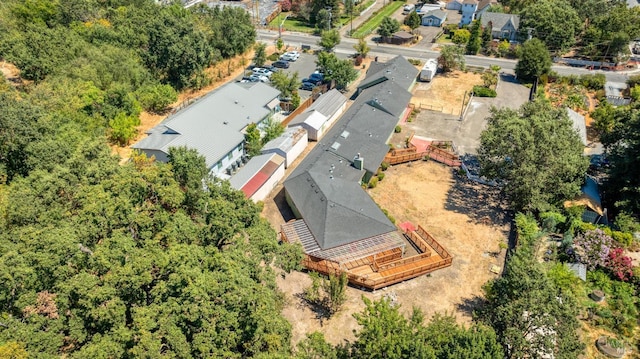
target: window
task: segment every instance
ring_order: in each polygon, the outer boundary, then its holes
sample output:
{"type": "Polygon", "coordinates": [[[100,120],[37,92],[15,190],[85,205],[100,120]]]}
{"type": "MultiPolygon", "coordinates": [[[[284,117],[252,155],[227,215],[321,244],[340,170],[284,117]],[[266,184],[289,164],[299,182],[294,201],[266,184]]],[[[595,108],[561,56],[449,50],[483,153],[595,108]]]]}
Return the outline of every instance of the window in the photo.
{"type": "Polygon", "coordinates": [[[233,156],[232,152],[229,152],[227,156],[228,160],[231,160],[233,156]]]}
{"type": "Polygon", "coordinates": [[[222,167],[222,162],[220,161],[218,161],[216,165],[216,166],[219,171],[222,167]]]}

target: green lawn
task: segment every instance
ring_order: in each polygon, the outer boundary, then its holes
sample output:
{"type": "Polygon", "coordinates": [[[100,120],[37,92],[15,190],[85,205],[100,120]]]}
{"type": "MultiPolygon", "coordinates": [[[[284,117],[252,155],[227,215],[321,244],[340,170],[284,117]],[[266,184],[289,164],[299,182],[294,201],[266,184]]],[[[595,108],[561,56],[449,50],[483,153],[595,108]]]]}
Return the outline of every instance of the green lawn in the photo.
{"type": "MultiPolygon", "coordinates": [[[[282,31],[292,31],[310,33],[314,32],[315,28],[311,26],[303,20],[301,20],[289,17],[284,22],[282,31]]],[[[283,19],[285,19],[286,13],[282,13],[276,17],[269,23],[269,27],[277,30],[283,19]]]]}
{"type": "Polygon", "coordinates": [[[353,33],[352,37],[356,38],[360,38],[366,36],[375,30],[380,24],[384,18],[391,15],[399,9],[405,5],[405,2],[399,1],[391,1],[384,7],[375,14],[373,15],[364,23],[353,33]]]}

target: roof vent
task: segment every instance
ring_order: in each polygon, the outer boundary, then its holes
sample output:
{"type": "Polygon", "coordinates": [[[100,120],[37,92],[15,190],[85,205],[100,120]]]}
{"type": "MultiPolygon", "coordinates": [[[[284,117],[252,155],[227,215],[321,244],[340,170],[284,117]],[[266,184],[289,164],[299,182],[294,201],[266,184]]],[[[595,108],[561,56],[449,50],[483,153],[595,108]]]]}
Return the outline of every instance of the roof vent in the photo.
{"type": "Polygon", "coordinates": [[[226,125],[228,124],[228,121],[223,121],[223,124],[226,125]]]}
{"type": "Polygon", "coordinates": [[[329,177],[331,180],[335,178],[333,177],[335,176],[331,175],[329,177]]]}
{"type": "Polygon", "coordinates": [[[238,100],[233,101],[236,103],[234,104],[238,104],[238,100]]]}

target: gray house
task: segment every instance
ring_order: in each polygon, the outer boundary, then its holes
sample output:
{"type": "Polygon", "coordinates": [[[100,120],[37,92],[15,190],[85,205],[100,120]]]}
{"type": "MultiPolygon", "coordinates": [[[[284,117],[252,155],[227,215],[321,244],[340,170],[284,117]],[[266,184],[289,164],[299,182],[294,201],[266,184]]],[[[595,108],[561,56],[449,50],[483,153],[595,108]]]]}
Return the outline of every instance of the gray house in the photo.
{"type": "Polygon", "coordinates": [[[299,238],[306,254],[315,258],[321,258],[341,263],[395,248],[404,248],[404,244],[395,227],[375,203],[361,187],[377,170],[389,149],[387,143],[397,123],[407,112],[411,95],[410,90],[419,71],[404,58],[399,56],[386,63],[373,62],[357,91],[357,97],[352,105],[327,133],[284,183],[285,197],[293,212],[299,220],[282,225],[284,229],[299,238]]]}
{"type": "Polygon", "coordinates": [[[447,16],[447,12],[440,10],[433,10],[428,12],[423,16],[421,21],[422,25],[427,26],[432,26],[439,27],[443,25],[446,20],[447,16]]]}
{"type": "Polygon", "coordinates": [[[154,156],[158,161],[168,162],[169,148],[185,146],[196,150],[205,157],[207,167],[213,175],[226,179],[242,165],[244,154],[244,130],[250,123],[263,124],[279,107],[279,91],[263,83],[230,83],[204,96],[194,103],[166,119],[160,124],[147,132],[148,136],[131,147],[141,151],[150,156],[154,156]]]}
{"type": "Polygon", "coordinates": [[[481,17],[481,24],[483,28],[487,27],[491,28],[492,37],[495,39],[505,39],[511,41],[516,41],[518,33],[520,19],[518,15],[486,12],[481,17]]]}

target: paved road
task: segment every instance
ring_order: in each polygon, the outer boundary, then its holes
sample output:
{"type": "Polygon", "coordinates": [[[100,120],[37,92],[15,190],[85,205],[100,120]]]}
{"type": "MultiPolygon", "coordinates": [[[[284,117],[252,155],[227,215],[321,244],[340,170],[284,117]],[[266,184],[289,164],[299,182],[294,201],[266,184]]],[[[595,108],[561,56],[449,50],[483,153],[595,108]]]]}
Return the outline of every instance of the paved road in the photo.
{"type": "MultiPolygon", "coordinates": [[[[425,60],[431,58],[438,58],[439,52],[417,46],[415,47],[407,47],[383,44],[379,44],[369,41],[369,45],[371,49],[369,56],[378,56],[383,60],[394,57],[398,55],[425,60]]],[[[561,65],[553,65],[551,69],[562,75],[578,75],[585,74],[602,73],[606,76],[608,81],[619,82],[625,82],[629,73],[638,73],[639,70],[628,72],[615,72],[599,70],[590,70],[561,65]]],[[[491,58],[480,56],[465,56],[467,65],[488,67],[491,65],[499,65],[502,69],[514,71],[515,67],[516,61],[507,59],[491,58]]],[[[319,37],[308,34],[298,33],[286,32],[282,35],[284,42],[292,46],[300,47],[303,45],[309,45],[313,48],[320,48],[317,44],[319,37]]],[[[340,44],[336,47],[335,51],[337,54],[350,55],[354,53],[353,45],[357,43],[356,39],[343,37],[340,44]]],[[[271,44],[274,43],[278,35],[277,31],[262,30],[258,30],[258,40],[271,44]]]]}

